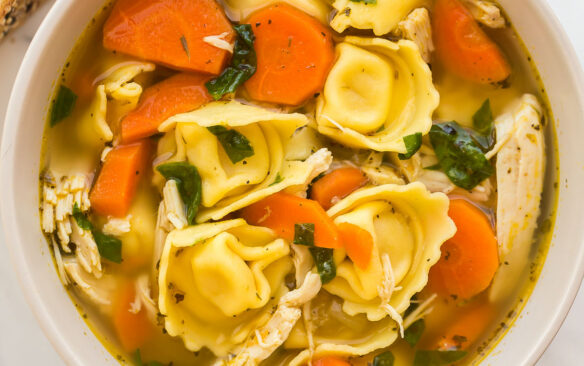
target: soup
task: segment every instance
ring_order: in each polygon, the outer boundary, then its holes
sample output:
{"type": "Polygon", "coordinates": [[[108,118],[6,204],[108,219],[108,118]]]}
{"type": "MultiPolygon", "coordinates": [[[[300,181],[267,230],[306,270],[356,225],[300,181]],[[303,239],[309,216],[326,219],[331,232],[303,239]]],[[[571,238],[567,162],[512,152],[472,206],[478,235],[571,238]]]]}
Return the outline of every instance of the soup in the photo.
{"type": "Polygon", "coordinates": [[[545,258],[555,202],[555,142],[545,95],[534,66],[498,4],[473,0],[348,0],[324,1],[200,0],[189,2],[174,0],[118,0],[107,4],[93,19],[63,67],[48,114],[40,178],[41,224],[54,254],[57,271],[78,307],[106,348],[123,363],[158,365],[437,365],[478,363],[517,317],[545,258]]]}

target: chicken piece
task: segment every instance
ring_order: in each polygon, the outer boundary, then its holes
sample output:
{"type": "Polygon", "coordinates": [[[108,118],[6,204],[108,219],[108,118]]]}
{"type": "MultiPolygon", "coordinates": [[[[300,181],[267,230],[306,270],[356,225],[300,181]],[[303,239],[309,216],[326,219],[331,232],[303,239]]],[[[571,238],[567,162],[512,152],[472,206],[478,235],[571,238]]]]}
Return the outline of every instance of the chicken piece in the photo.
{"type": "Polygon", "coordinates": [[[224,33],[217,35],[203,37],[203,41],[217,48],[228,51],[229,53],[233,54],[234,50],[234,44],[230,43],[224,39],[224,38],[230,34],[229,32],[224,32],[224,33]]]}
{"type": "Polygon", "coordinates": [[[281,298],[276,311],[265,326],[260,329],[257,329],[253,337],[249,339],[242,349],[235,358],[226,363],[230,366],[248,366],[257,365],[262,361],[268,358],[277,348],[281,346],[288,337],[292,329],[302,314],[300,307],[305,303],[310,302],[318,293],[322,285],[319,275],[310,271],[306,276],[301,287],[288,293],[281,298]]]}
{"type": "Polygon", "coordinates": [[[129,305],[132,307],[128,310],[132,313],[137,314],[144,308],[146,311],[149,320],[155,325],[157,321],[157,317],[158,309],[154,301],[151,296],[150,285],[150,280],[148,274],[142,274],[136,279],[135,284],[135,291],[136,295],[134,301],[129,305]]]}
{"type": "Polygon", "coordinates": [[[172,223],[174,227],[178,229],[182,229],[188,225],[187,218],[185,212],[185,207],[179,192],[178,187],[175,180],[171,179],[166,182],[166,183],[163,189],[163,195],[164,203],[166,211],[166,217],[168,221],[172,223]]]}
{"type": "Polygon", "coordinates": [[[124,218],[118,218],[110,217],[102,229],[103,233],[109,235],[116,236],[120,236],[131,231],[131,223],[130,221],[133,216],[129,215],[124,218]]]}
{"type": "Polygon", "coordinates": [[[289,187],[285,189],[285,192],[297,195],[303,198],[306,198],[306,193],[311,182],[319,175],[327,171],[331,165],[333,161],[333,157],[331,152],[327,148],[322,148],[317,151],[306,159],[305,163],[311,169],[310,174],[306,180],[304,184],[289,187]]]}
{"type": "Polygon", "coordinates": [[[502,28],[506,26],[506,22],[500,11],[499,7],[492,1],[479,0],[464,0],[465,4],[476,20],[481,23],[490,28],[502,28]]]}
{"type": "Polygon", "coordinates": [[[110,275],[105,275],[98,279],[91,275],[81,267],[76,258],[72,257],[63,259],[63,265],[69,279],[72,283],[76,284],[76,288],[80,290],[81,294],[87,297],[90,301],[98,306],[100,310],[107,314],[111,312],[112,300],[114,296],[117,285],[116,279],[110,275]]]}
{"type": "Polygon", "coordinates": [[[541,105],[535,96],[526,93],[511,112],[497,118],[495,122],[496,131],[498,136],[509,136],[497,154],[496,170],[497,174],[498,196],[496,219],[500,261],[508,264],[501,267],[495,276],[489,297],[494,301],[506,298],[506,294],[513,290],[507,284],[506,278],[516,278],[527,264],[535,230],[540,212],[540,206],[545,170],[545,147],[542,120],[543,113],[541,105]]]}
{"type": "Polygon", "coordinates": [[[397,29],[397,34],[406,39],[413,41],[418,47],[421,55],[425,62],[428,63],[431,61],[431,54],[434,50],[434,46],[432,38],[432,30],[429,13],[426,8],[418,8],[411,12],[403,21],[399,22],[397,29]]]}
{"type": "Polygon", "coordinates": [[[91,231],[82,229],[78,224],[75,219],[71,217],[70,222],[72,230],[71,237],[71,241],[76,245],[76,249],[75,253],[79,264],[89,273],[93,274],[96,278],[100,278],[102,275],[102,271],[101,260],[98,248],[91,231]]]}

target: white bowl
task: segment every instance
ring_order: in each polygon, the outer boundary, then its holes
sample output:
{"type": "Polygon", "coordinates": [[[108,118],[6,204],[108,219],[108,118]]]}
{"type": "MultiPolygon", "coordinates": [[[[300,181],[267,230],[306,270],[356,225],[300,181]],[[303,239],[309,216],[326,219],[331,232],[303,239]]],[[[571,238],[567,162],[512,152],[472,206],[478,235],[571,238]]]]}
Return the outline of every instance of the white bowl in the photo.
{"type": "MultiPolygon", "coordinates": [[[[44,331],[64,360],[70,365],[98,365],[118,363],[94,336],[76,309],[58,278],[49,249],[40,228],[38,182],[41,142],[50,96],[63,64],[82,31],[103,4],[104,0],[58,0],[45,19],[30,46],[17,77],[8,108],[0,153],[0,211],[12,260],[27,299],[44,331]]],[[[527,47],[540,72],[550,100],[558,133],[560,164],[560,197],[553,241],[540,278],[520,317],[502,340],[483,362],[492,365],[531,365],[537,361],[561,325],[573,301],[584,273],[584,206],[581,202],[580,187],[584,186],[584,171],[582,159],[584,155],[584,79],[574,52],[552,11],[543,0],[500,0],[502,4],[527,47]]]]}

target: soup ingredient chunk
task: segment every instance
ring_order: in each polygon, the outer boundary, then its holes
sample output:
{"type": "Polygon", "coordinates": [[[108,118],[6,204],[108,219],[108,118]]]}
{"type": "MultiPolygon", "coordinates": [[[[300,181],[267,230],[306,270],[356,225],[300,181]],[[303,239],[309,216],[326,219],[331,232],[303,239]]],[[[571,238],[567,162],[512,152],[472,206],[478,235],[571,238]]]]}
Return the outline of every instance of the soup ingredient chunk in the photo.
{"type": "Polygon", "coordinates": [[[493,307],[487,303],[477,305],[471,304],[459,310],[459,316],[450,324],[449,324],[444,332],[440,337],[437,346],[440,351],[456,350],[464,350],[472,346],[494,321],[495,311],[493,307]]]}
{"type": "Polygon", "coordinates": [[[194,74],[180,73],[165,80],[146,89],[136,109],[128,114],[122,121],[121,126],[122,143],[130,143],[146,137],[152,136],[158,132],[158,126],[167,119],[177,114],[189,112],[212,100],[206,89],[205,84],[211,77],[199,74],[194,74]]]}
{"type": "Polygon", "coordinates": [[[498,245],[491,224],[485,214],[477,207],[465,200],[459,199],[450,200],[449,215],[457,227],[457,233],[441,247],[442,255],[437,264],[430,270],[429,279],[430,285],[433,290],[443,295],[454,295],[464,299],[470,298],[486,289],[490,284],[499,264],[498,255],[498,245]]]}
{"type": "Polygon", "coordinates": [[[162,64],[172,68],[188,71],[196,71],[215,75],[219,75],[230,57],[230,53],[226,50],[215,46],[205,41],[205,37],[222,35],[228,33],[221,38],[230,43],[234,41],[235,34],[221,7],[213,0],[182,1],[176,0],[118,0],[114,6],[111,14],[104,25],[103,34],[103,43],[105,48],[162,64]]]}
{"type": "Polygon", "coordinates": [[[256,37],[255,46],[257,57],[257,70],[253,77],[246,82],[245,86],[252,99],[268,102],[290,105],[298,105],[305,101],[321,90],[334,60],[333,40],[330,31],[317,20],[297,9],[282,3],[278,3],[253,14],[248,20],[256,37]]]}
{"type": "Polygon", "coordinates": [[[151,338],[154,334],[154,327],[148,317],[147,311],[144,307],[136,313],[132,312],[133,304],[135,300],[136,294],[135,286],[133,282],[127,282],[120,290],[114,303],[113,318],[114,327],[119,340],[123,347],[127,352],[131,352],[139,348],[151,338]]]}
{"type": "Polygon", "coordinates": [[[433,12],[433,26],[434,40],[436,44],[436,52],[439,59],[449,71],[463,78],[482,84],[499,82],[507,79],[511,72],[510,66],[502,52],[499,48],[479,26],[467,8],[458,0],[437,0],[433,12]]]}
{"type": "Polygon", "coordinates": [[[320,358],[313,362],[312,363],[313,366],[350,366],[350,363],[338,357],[332,356],[328,356],[326,357],[320,358]]]}
{"type": "Polygon", "coordinates": [[[91,205],[95,212],[104,216],[109,216],[122,217],[126,215],[129,209],[141,176],[144,175],[150,153],[150,144],[148,140],[142,140],[142,141],[129,145],[120,146],[114,149],[108,154],[106,159],[95,184],[90,194],[91,205]]]}
{"type": "Polygon", "coordinates": [[[347,254],[356,266],[362,269],[366,269],[370,263],[374,244],[372,235],[366,230],[356,225],[346,222],[338,224],[338,229],[342,239],[347,254]]]}
{"type": "Polygon", "coordinates": [[[312,185],[311,194],[311,198],[317,201],[326,210],[333,206],[336,202],[343,198],[367,183],[368,179],[360,169],[351,167],[337,169],[318,180],[312,185]]]}

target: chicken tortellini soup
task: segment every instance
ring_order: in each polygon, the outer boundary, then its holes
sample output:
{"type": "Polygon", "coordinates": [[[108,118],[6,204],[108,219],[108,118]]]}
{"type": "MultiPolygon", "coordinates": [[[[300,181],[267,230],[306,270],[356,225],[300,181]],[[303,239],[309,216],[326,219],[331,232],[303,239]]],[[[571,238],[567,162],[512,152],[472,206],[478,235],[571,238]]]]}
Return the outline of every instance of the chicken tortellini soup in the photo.
{"type": "Polygon", "coordinates": [[[554,132],[544,90],[534,66],[499,4],[482,0],[120,0],[108,2],[94,18],[69,57],[56,84],[48,114],[40,176],[42,229],[52,250],[58,274],[80,312],[115,359],[127,365],[423,366],[478,364],[512,324],[529,295],[544,260],[554,219],[556,158],[554,132]]]}

